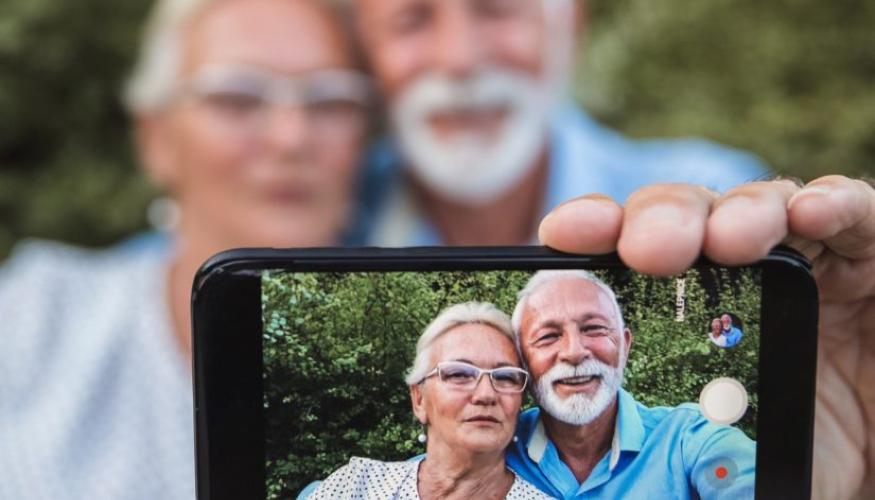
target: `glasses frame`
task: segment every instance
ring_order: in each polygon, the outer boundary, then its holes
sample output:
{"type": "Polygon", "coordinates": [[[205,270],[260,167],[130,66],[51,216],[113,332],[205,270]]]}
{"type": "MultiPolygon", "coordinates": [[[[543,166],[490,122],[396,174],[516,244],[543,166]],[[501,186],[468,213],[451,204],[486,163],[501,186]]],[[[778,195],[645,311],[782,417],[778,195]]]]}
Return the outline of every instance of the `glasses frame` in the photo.
{"type": "Polygon", "coordinates": [[[522,368],[510,366],[504,366],[491,369],[483,369],[469,363],[458,361],[447,361],[438,363],[435,367],[422,378],[419,384],[423,384],[427,379],[437,375],[440,381],[446,383],[441,372],[441,368],[447,365],[464,365],[477,371],[477,376],[474,382],[470,384],[470,387],[448,384],[461,389],[467,389],[472,390],[478,386],[483,375],[488,374],[491,385],[494,391],[503,394],[519,394],[523,393],[528,385],[530,374],[522,368]],[[498,371],[504,371],[509,370],[522,374],[524,378],[524,382],[519,390],[509,390],[497,387],[493,374],[498,371]]]}

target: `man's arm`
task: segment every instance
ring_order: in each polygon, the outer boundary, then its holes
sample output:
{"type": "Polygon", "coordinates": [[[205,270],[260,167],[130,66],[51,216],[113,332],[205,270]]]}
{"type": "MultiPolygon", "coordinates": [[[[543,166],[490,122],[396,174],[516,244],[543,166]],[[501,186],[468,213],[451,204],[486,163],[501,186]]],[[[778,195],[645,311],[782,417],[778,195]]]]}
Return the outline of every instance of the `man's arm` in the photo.
{"type": "Polygon", "coordinates": [[[692,185],[660,185],[647,187],[632,195],[624,208],[601,196],[586,196],[561,205],[541,222],[540,236],[542,243],[560,250],[579,253],[606,253],[616,250],[627,265],[640,272],[663,276],[674,275],[688,269],[700,254],[724,265],[746,265],[764,257],[772,247],[780,243],[791,245],[811,259],[820,294],[820,330],[814,460],[813,498],[843,499],[875,495],[875,283],[875,189],[866,182],[839,176],[826,176],[801,187],[790,181],[755,182],[737,187],[723,195],[692,185]]]}

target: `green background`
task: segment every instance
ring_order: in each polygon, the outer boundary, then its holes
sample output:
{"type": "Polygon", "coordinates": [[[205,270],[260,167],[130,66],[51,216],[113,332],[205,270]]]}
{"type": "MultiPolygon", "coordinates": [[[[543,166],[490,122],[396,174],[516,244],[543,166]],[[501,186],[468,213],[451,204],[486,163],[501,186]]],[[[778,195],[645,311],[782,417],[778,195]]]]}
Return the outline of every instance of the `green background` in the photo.
{"type": "MultiPolygon", "coordinates": [[[[398,273],[267,273],[262,280],[265,409],[267,444],[267,485],[270,498],[291,498],[311,480],[323,478],[355,456],[399,461],[424,452],[416,437],[420,430],[413,417],[404,376],[412,361],[416,341],[426,326],[444,307],[469,300],[489,301],[510,314],[516,302],[516,293],[523,288],[531,273],[520,271],[494,271],[486,272],[398,273]]],[[[677,285],[674,279],[657,279],[626,272],[600,273],[616,292],[633,339],[624,386],[642,404],[653,406],[696,402],[704,385],[718,377],[732,377],[742,382],[750,393],[750,409],[738,425],[755,439],[755,415],[758,405],[757,350],[759,343],[760,292],[757,271],[720,270],[690,271],[686,274],[684,322],[676,322],[677,285]],[[742,319],[744,338],[735,349],[718,348],[706,338],[712,318],[728,311],[742,319]]]]}
{"type": "MultiPolygon", "coordinates": [[[[868,0],[658,0],[588,0],[591,16],[574,94],[601,120],[635,137],[701,136],[756,152],[779,173],[810,179],[824,173],[875,174],[875,2],[868,0]]],[[[71,2],[40,0],[0,0],[0,259],[17,239],[27,236],[55,238],[87,245],[105,245],[146,227],[145,206],[155,192],[138,172],[131,150],[126,116],[118,103],[119,90],[130,67],[148,1],[82,0],[71,2]]]]}

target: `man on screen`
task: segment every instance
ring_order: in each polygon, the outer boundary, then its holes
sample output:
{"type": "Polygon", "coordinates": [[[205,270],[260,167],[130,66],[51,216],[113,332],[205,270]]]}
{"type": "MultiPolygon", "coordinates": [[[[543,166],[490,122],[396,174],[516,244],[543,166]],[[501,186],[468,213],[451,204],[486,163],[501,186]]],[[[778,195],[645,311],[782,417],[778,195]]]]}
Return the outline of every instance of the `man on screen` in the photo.
{"type": "Polygon", "coordinates": [[[633,336],[626,328],[614,293],[605,283],[585,271],[541,271],[534,275],[520,294],[513,316],[513,325],[521,356],[532,377],[532,391],[540,407],[521,414],[514,442],[508,450],[507,463],[516,473],[548,494],[562,498],[753,498],[756,444],[737,428],[708,422],[694,403],[671,407],[646,408],[621,387],[633,336]]]}
{"type": "Polygon", "coordinates": [[[741,341],[742,335],[741,330],[733,325],[731,316],[728,314],[723,314],[720,319],[722,326],[722,335],[725,339],[725,347],[730,348],[735,346],[741,341]]]}

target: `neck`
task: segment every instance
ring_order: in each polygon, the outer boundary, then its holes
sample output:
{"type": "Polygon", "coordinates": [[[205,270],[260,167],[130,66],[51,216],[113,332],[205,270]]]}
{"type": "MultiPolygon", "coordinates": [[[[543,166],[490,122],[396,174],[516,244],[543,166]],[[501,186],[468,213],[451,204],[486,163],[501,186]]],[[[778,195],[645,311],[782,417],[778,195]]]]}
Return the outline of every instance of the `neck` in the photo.
{"type": "Polygon", "coordinates": [[[206,259],[219,252],[234,246],[222,238],[218,238],[202,224],[196,224],[182,217],[181,224],[176,233],[174,253],[170,263],[167,279],[168,305],[175,338],[183,356],[190,360],[192,347],[191,340],[191,294],[193,281],[197,271],[206,259]]]}
{"type": "Polygon", "coordinates": [[[535,229],[541,215],[548,168],[548,161],[546,152],[539,157],[536,165],[511,189],[495,200],[484,205],[474,206],[456,203],[434,195],[414,180],[413,185],[418,199],[422,200],[422,207],[448,245],[504,245],[527,244],[535,233],[535,229]]]}
{"type": "Polygon", "coordinates": [[[487,453],[465,453],[440,444],[430,439],[428,445],[427,456],[419,466],[417,481],[420,498],[424,500],[435,499],[465,499],[470,498],[503,499],[513,484],[514,476],[506,467],[504,457],[504,449],[487,453]]]}
{"type": "Polygon", "coordinates": [[[584,482],[598,463],[611,449],[618,410],[618,397],[604,412],[591,422],[581,426],[569,424],[558,420],[542,410],[541,415],[547,435],[556,447],[561,460],[570,468],[579,483],[584,482]]]}

